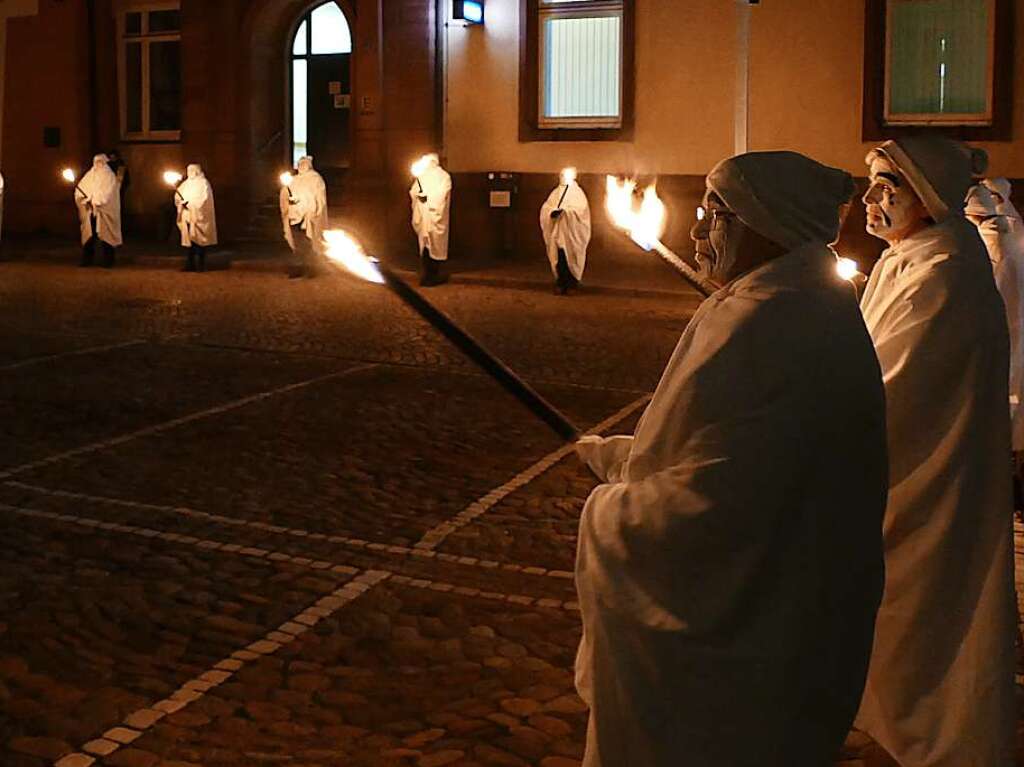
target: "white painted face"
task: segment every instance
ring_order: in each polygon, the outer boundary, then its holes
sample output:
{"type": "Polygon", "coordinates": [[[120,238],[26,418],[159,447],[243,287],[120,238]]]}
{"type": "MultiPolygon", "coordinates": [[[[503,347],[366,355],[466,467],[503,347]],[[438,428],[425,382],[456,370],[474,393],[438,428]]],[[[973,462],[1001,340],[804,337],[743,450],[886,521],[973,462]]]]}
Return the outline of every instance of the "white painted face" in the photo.
{"type": "Polygon", "coordinates": [[[905,238],[922,227],[926,213],[923,205],[905,177],[887,157],[876,157],[871,163],[869,173],[869,186],[862,199],[866,207],[867,232],[892,244],[905,238]]]}
{"type": "Polygon", "coordinates": [[[702,202],[703,216],[698,215],[698,220],[692,228],[690,234],[695,243],[695,255],[703,275],[720,285],[729,281],[737,259],[743,225],[736,216],[713,191],[708,190],[702,202]]]}

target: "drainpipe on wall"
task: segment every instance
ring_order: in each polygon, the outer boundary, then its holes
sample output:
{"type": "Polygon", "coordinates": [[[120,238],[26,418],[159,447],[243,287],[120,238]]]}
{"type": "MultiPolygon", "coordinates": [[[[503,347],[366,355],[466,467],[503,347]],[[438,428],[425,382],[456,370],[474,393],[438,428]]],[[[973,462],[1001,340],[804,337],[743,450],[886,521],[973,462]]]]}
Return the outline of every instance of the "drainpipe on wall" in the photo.
{"type": "Polygon", "coordinates": [[[87,93],[88,97],[89,123],[89,153],[95,153],[99,134],[97,99],[97,47],[96,36],[97,32],[96,13],[96,0],[86,0],[87,15],[88,63],[88,73],[89,81],[87,93]]]}
{"type": "Polygon", "coordinates": [[[734,154],[741,154],[748,151],[749,143],[749,84],[750,28],[751,0],[737,0],[736,61],[736,83],[734,125],[734,154]]]}

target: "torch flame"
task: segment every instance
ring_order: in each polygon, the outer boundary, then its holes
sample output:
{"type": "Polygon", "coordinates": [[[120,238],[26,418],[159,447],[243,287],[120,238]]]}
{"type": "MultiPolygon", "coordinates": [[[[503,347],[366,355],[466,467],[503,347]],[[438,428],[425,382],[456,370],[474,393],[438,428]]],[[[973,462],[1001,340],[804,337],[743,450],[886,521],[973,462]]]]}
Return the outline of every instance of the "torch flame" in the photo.
{"type": "Polygon", "coordinates": [[[411,172],[414,177],[418,178],[426,171],[430,164],[433,155],[428,154],[423,156],[411,165],[411,172]]]}
{"type": "Polygon", "coordinates": [[[852,259],[842,257],[837,258],[836,267],[837,274],[844,280],[852,280],[860,274],[857,262],[852,259]]]}
{"type": "Polygon", "coordinates": [[[561,181],[563,185],[567,185],[570,183],[575,181],[577,177],[577,169],[574,167],[567,167],[561,170],[561,181]]]}
{"type": "Polygon", "coordinates": [[[289,172],[285,171],[279,176],[279,180],[282,186],[289,187],[293,183],[294,179],[293,175],[289,172]]]}
{"type": "Polygon", "coordinates": [[[163,180],[168,186],[175,187],[182,181],[183,177],[181,173],[172,170],[168,170],[163,173],[163,180]]]}
{"type": "Polygon", "coordinates": [[[64,168],[61,173],[63,180],[69,183],[76,183],[76,175],[74,171],[70,168],[64,168]]]}
{"type": "Polygon", "coordinates": [[[665,207],[658,196],[654,185],[648,186],[644,191],[642,201],[637,210],[634,197],[636,182],[630,178],[620,182],[614,177],[608,176],[606,180],[606,208],[614,224],[627,232],[636,244],[648,251],[655,247],[659,241],[664,229],[665,219],[665,207]]]}
{"type": "Polygon", "coordinates": [[[386,282],[377,266],[375,260],[367,256],[358,242],[343,230],[330,230],[323,233],[327,243],[327,255],[330,260],[339,264],[352,274],[364,280],[380,284],[386,282]]]}

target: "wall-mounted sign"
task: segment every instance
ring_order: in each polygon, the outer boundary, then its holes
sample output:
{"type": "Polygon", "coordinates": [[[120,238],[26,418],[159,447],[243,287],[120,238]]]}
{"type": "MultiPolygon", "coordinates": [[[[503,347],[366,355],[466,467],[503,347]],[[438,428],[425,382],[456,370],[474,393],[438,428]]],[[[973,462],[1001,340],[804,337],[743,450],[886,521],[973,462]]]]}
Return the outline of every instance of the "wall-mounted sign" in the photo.
{"type": "Polygon", "coordinates": [[[494,208],[511,208],[511,191],[492,191],[489,192],[489,207],[494,208]]]}
{"type": "Polygon", "coordinates": [[[349,109],[351,105],[351,96],[348,94],[339,94],[333,96],[334,106],[335,109],[349,109]]]}
{"type": "Polygon", "coordinates": [[[484,0],[453,0],[452,17],[455,20],[462,20],[469,24],[484,24],[484,0]]]}
{"type": "Polygon", "coordinates": [[[334,95],[341,94],[342,90],[342,85],[340,81],[329,81],[329,94],[334,95]]]}

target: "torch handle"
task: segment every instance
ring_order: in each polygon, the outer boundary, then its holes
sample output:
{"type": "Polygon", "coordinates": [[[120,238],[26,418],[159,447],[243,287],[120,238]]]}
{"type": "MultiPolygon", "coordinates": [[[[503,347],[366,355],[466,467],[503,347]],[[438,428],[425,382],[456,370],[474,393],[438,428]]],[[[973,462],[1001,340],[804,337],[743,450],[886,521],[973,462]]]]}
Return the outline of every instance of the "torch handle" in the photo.
{"type": "Polygon", "coordinates": [[[425,193],[424,192],[421,181],[419,177],[416,177],[417,184],[418,186],[419,192],[421,195],[425,193]]]}
{"type": "Polygon", "coordinates": [[[659,241],[656,241],[653,246],[654,250],[700,292],[706,297],[718,290],[718,286],[705,278],[672,251],[659,241]]]}
{"type": "Polygon", "coordinates": [[[180,193],[178,189],[179,188],[175,188],[175,196],[180,199],[181,199],[183,203],[186,202],[184,198],[180,193]]]}
{"type": "Polygon", "coordinates": [[[468,357],[535,414],[567,442],[579,439],[580,431],[571,421],[517,375],[506,365],[460,328],[446,315],[430,303],[403,280],[378,262],[378,268],[388,287],[394,292],[409,306],[436,328],[468,357]]]}
{"type": "Polygon", "coordinates": [[[564,187],[563,191],[561,195],[556,209],[561,210],[561,209],[569,187],[568,182],[564,187]]]}

